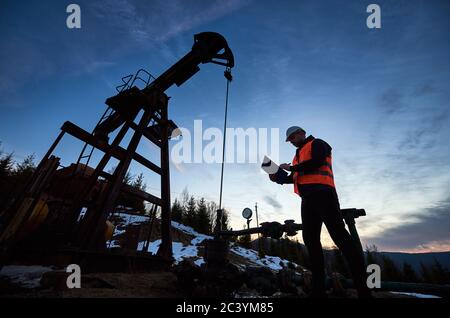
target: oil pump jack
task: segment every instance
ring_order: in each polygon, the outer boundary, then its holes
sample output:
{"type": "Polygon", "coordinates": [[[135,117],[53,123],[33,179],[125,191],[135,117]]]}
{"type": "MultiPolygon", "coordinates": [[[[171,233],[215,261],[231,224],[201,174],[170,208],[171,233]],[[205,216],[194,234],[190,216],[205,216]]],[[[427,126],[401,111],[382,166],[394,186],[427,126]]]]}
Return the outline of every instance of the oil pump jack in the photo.
{"type": "Polygon", "coordinates": [[[159,258],[170,262],[172,257],[172,243],[170,231],[171,222],[170,207],[169,140],[173,132],[177,127],[173,121],[168,119],[168,97],[164,92],[173,85],[180,86],[200,70],[199,64],[212,63],[226,67],[225,76],[231,82],[231,69],[234,65],[234,57],[224,37],[217,33],[205,32],[195,35],[192,50],[156,79],[144,70],[139,70],[135,75],[122,78],[123,84],[117,87],[119,93],[106,100],[107,109],[91,133],[68,121],[62,125],[61,131],[41,161],[22,193],[0,216],[0,245],[2,249],[3,258],[10,258],[14,255],[48,254],[63,250],[78,254],[104,251],[106,226],[109,214],[114,210],[118,196],[122,192],[128,193],[159,207],[161,212],[161,243],[157,254],[159,258]],[[160,175],[161,197],[131,187],[123,182],[130,165],[133,160],[160,175]],[[76,162],[68,167],[61,168],[58,157],[51,155],[65,134],[70,135],[83,142],[84,146],[76,162]],[[160,167],[155,164],[136,151],[143,136],[160,148],[160,167]],[[103,154],[95,167],[88,167],[94,148],[103,154]],[[112,158],[120,161],[112,173],[103,171],[112,158]],[[139,88],[134,84],[144,73],[149,75],[144,88],[139,88]],[[120,146],[129,130],[133,132],[127,147],[120,146]],[[37,243],[41,237],[45,238],[38,247],[37,243]],[[80,211],[86,212],[80,220],[80,211]],[[109,135],[115,135],[110,142],[109,135]]]}

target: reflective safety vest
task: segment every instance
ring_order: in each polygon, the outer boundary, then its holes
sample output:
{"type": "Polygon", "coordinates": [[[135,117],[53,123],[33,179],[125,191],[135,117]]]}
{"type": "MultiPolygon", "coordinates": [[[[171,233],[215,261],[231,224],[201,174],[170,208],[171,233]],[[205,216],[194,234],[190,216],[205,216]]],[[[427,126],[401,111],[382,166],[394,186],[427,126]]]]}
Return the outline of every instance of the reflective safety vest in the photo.
{"type": "MultiPolygon", "coordinates": [[[[294,172],[293,175],[294,189],[295,193],[300,194],[299,185],[308,184],[321,184],[328,185],[335,188],[333,173],[332,168],[332,159],[331,154],[326,157],[326,162],[316,170],[305,172],[294,172]]],[[[312,159],[312,142],[315,140],[311,140],[302,147],[299,152],[297,151],[292,161],[292,165],[296,165],[305,161],[312,159]]]]}

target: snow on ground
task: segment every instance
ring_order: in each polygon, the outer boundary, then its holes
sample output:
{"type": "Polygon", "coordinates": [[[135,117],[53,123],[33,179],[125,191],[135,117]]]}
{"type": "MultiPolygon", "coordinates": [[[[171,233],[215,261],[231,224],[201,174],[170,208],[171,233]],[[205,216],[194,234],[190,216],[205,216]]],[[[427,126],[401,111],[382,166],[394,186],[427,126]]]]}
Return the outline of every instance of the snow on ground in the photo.
{"type": "Polygon", "coordinates": [[[395,294],[400,294],[407,295],[419,298],[428,298],[426,299],[433,298],[441,298],[441,297],[433,295],[430,295],[417,293],[399,292],[389,292],[395,294]]]}
{"type": "Polygon", "coordinates": [[[119,248],[120,246],[120,242],[117,240],[110,240],[112,241],[107,241],[107,247],[110,248],[119,248]]]}
{"type": "MultiPolygon", "coordinates": [[[[289,263],[289,261],[282,259],[278,257],[270,256],[265,256],[264,258],[260,258],[257,251],[250,249],[248,249],[235,245],[230,248],[230,252],[232,252],[243,257],[257,265],[264,266],[276,271],[281,269],[289,263]]],[[[191,246],[197,246],[205,240],[209,239],[213,239],[213,237],[199,233],[190,227],[184,225],[177,222],[172,221],[172,227],[176,228],[181,231],[194,237],[191,241],[191,246]]],[[[194,263],[199,266],[205,261],[203,259],[199,259],[194,263]]],[[[174,249],[174,255],[175,253],[175,247],[174,249]]]]}
{"type": "MultiPolygon", "coordinates": [[[[205,235],[197,232],[192,228],[179,223],[172,220],[172,227],[177,229],[189,235],[194,236],[189,245],[184,246],[181,242],[172,242],[173,256],[176,264],[184,259],[191,258],[197,258],[194,262],[197,266],[201,266],[204,262],[204,259],[198,255],[198,246],[205,240],[214,238],[211,236],[205,235]]],[[[151,253],[156,254],[159,247],[161,243],[161,240],[155,240],[157,241],[150,242],[147,251],[151,253]]],[[[138,250],[143,250],[144,244],[144,240],[138,244],[138,250]]]]}
{"type": "Polygon", "coordinates": [[[185,233],[190,235],[195,236],[195,238],[191,240],[191,245],[198,245],[204,241],[205,240],[210,239],[214,239],[212,238],[214,237],[203,234],[196,232],[193,228],[189,227],[177,222],[173,221],[171,223],[172,227],[173,227],[185,233]]]}
{"type": "MultiPolygon", "coordinates": [[[[176,264],[186,258],[198,257],[198,251],[197,246],[190,245],[184,246],[179,242],[172,242],[173,256],[176,264]]],[[[155,255],[161,243],[161,240],[157,240],[150,243],[147,250],[155,255]]],[[[142,250],[144,246],[144,240],[138,244],[138,250],[142,250]]],[[[198,259],[195,264],[200,263],[198,259]]]]}
{"type": "MultiPolygon", "coordinates": [[[[126,232],[126,227],[130,225],[137,225],[141,223],[145,223],[149,221],[149,216],[139,215],[133,215],[122,213],[117,213],[113,214],[113,216],[117,221],[117,219],[121,220],[118,223],[114,224],[115,226],[113,237],[123,234],[126,232]]],[[[113,247],[120,247],[118,246],[110,246],[113,247]]]]}
{"type": "MultiPolygon", "coordinates": [[[[198,256],[198,251],[197,246],[201,244],[204,240],[213,239],[213,237],[199,233],[190,227],[184,225],[177,222],[172,221],[172,227],[173,227],[187,234],[194,236],[189,245],[180,249],[181,243],[173,242],[173,253],[177,263],[185,258],[194,257],[199,257],[194,263],[198,266],[200,266],[204,263],[204,259],[198,256]]],[[[245,258],[256,265],[263,266],[276,271],[280,270],[290,262],[275,256],[265,256],[264,258],[260,258],[257,251],[251,249],[247,249],[236,245],[232,245],[229,251],[245,258]]],[[[150,245],[156,247],[151,252],[155,253],[160,244],[160,240],[153,242],[150,245]],[[156,243],[158,245],[152,245],[156,243]]],[[[140,245],[141,250],[143,245],[140,245]]],[[[150,252],[150,246],[149,247],[150,252]]]]}
{"type": "Polygon", "coordinates": [[[122,228],[126,227],[130,225],[134,225],[147,222],[149,220],[149,216],[139,215],[133,215],[121,213],[117,213],[112,216],[122,219],[121,220],[121,222],[117,225],[122,228]]]}
{"type": "MultiPolygon", "coordinates": [[[[147,251],[153,254],[156,254],[161,243],[161,240],[157,240],[153,242],[150,242],[148,247],[147,251]]],[[[138,243],[138,245],[137,250],[142,251],[144,247],[145,241],[142,241],[138,243]]],[[[173,243],[175,243],[174,241],[173,243]]]]}
{"type": "Polygon", "coordinates": [[[230,248],[230,251],[247,259],[261,266],[267,267],[271,269],[276,271],[280,270],[287,265],[289,261],[273,256],[265,256],[264,258],[260,258],[257,251],[250,249],[248,249],[235,245],[230,248]]]}
{"type": "Polygon", "coordinates": [[[3,267],[0,272],[0,276],[9,279],[13,283],[18,284],[25,288],[36,288],[40,286],[40,280],[43,274],[53,270],[53,268],[34,265],[30,266],[9,265],[3,267]]]}
{"type": "Polygon", "coordinates": [[[201,257],[195,261],[194,262],[195,265],[200,267],[201,265],[205,263],[204,259],[201,257]]]}
{"type": "Polygon", "coordinates": [[[116,227],[114,232],[113,236],[117,236],[125,233],[126,231],[125,229],[121,230],[118,229],[118,227],[116,227]]]}
{"type": "MultiPolygon", "coordinates": [[[[172,248],[175,261],[177,263],[186,258],[197,258],[194,262],[197,266],[199,266],[204,263],[204,259],[198,255],[198,247],[205,240],[213,239],[213,237],[211,236],[199,233],[190,227],[174,221],[171,222],[172,227],[184,233],[193,237],[189,245],[183,246],[183,244],[179,242],[173,242],[172,248]]],[[[231,252],[245,258],[250,262],[256,265],[267,267],[276,271],[280,270],[290,262],[275,256],[265,256],[264,258],[260,258],[257,251],[251,249],[247,249],[233,244],[230,249],[231,252]]],[[[116,228],[114,236],[124,233],[126,226],[147,222],[149,218],[146,216],[130,215],[118,213],[114,215],[121,218],[121,221],[116,228]]],[[[157,240],[149,243],[148,252],[156,254],[160,244],[161,244],[161,240],[157,240]]],[[[109,247],[119,247],[119,246],[117,241],[111,241],[109,247]]],[[[138,244],[137,249],[141,251],[145,245],[143,241],[138,244]]]]}

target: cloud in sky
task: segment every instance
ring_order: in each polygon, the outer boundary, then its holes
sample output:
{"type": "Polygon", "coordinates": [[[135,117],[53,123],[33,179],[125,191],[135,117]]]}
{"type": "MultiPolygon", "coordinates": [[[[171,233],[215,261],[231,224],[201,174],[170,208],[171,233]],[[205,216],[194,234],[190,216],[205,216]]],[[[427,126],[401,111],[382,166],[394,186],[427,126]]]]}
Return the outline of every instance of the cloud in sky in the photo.
{"type": "Polygon", "coordinates": [[[250,0],[210,1],[184,1],[180,0],[168,1],[157,0],[152,2],[152,6],[148,6],[148,3],[131,0],[111,0],[106,2],[93,3],[92,7],[94,14],[108,24],[118,26],[117,28],[129,33],[133,39],[140,43],[157,41],[162,42],[181,33],[188,31],[200,25],[213,21],[238,9],[250,3],[250,0]]]}
{"type": "Polygon", "coordinates": [[[390,114],[401,111],[404,106],[405,106],[403,102],[403,96],[399,91],[394,88],[391,88],[382,94],[381,99],[381,103],[380,103],[383,109],[386,113],[390,114]]]}
{"type": "Polygon", "coordinates": [[[450,242],[450,196],[447,200],[437,203],[433,206],[417,212],[416,213],[403,216],[403,221],[373,237],[365,238],[382,249],[399,250],[422,250],[433,249],[433,246],[438,245],[443,242],[450,242]]]}
{"type": "Polygon", "coordinates": [[[448,102],[448,91],[444,86],[428,80],[407,82],[403,85],[391,86],[380,92],[374,106],[378,109],[376,123],[368,132],[369,148],[356,149],[342,158],[337,164],[339,168],[338,181],[341,185],[340,190],[345,202],[354,202],[366,208],[368,215],[358,221],[358,226],[366,243],[379,243],[383,249],[423,250],[435,248],[448,249],[448,237],[442,233],[447,225],[445,218],[446,197],[450,183],[450,175],[446,172],[450,167],[447,157],[450,151],[450,147],[447,141],[450,134],[448,123],[450,119],[450,108],[448,102]],[[436,211],[428,207],[433,206],[439,201],[436,211]],[[436,235],[430,235],[436,223],[436,235]],[[405,235],[410,230],[418,234],[405,235]],[[443,227],[438,226],[440,218],[443,227]]]}
{"type": "Polygon", "coordinates": [[[265,195],[264,198],[264,202],[265,202],[275,209],[280,210],[284,207],[283,206],[280,201],[277,200],[275,196],[271,195],[265,195]]]}
{"type": "MultiPolygon", "coordinates": [[[[235,11],[248,4],[249,0],[213,1],[152,1],[151,6],[146,1],[128,0],[88,1],[81,0],[77,3],[81,8],[81,29],[71,31],[65,27],[65,18],[67,14],[63,3],[56,4],[32,1],[27,6],[30,11],[36,11],[34,15],[23,14],[23,6],[9,3],[1,17],[8,26],[3,28],[0,37],[2,48],[0,52],[0,67],[2,74],[0,81],[0,107],[10,105],[11,98],[25,86],[55,76],[79,76],[101,71],[116,65],[116,61],[139,50],[144,51],[152,49],[173,62],[186,53],[185,40],[177,40],[179,49],[167,45],[167,41],[204,24],[209,23],[235,11]],[[42,23],[42,15],[46,15],[46,19],[42,23]]],[[[186,41],[192,41],[190,37],[186,37],[186,41]]]]}

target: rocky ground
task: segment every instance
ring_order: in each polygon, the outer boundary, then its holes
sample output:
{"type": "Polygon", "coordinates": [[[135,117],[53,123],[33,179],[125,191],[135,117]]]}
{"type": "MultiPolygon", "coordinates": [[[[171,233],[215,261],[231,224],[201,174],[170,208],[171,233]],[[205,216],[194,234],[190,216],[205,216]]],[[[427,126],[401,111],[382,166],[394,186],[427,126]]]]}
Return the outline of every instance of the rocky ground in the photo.
{"type": "MultiPolygon", "coordinates": [[[[175,262],[170,271],[157,271],[146,273],[99,273],[81,274],[81,289],[68,289],[66,283],[68,274],[62,269],[33,265],[18,264],[5,266],[0,270],[0,297],[51,298],[143,298],[175,298],[194,297],[239,298],[272,297],[277,298],[307,298],[311,278],[308,270],[298,265],[276,257],[268,256],[260,257],[257,251],[246,249],[231,242],[228,262],[219,267],[206,266],[204,259],[204,242],[212,237],[195,232],[193,229],[172,221],[173,250],[175,262]]],[[[113,240],[109,242],[109,248],[118,249],[124,244],[128,244],[126,234],[128,228],[148,224],[147,219],[142,216],[119,216],[116,221],[118,225],[113,240]]],[[[142,250],[144,243],[141,239],[151,237],[147,252],[156,253],[160,243],[157,225],[149,236],[149,229],[144,227],[139,239],[135,243],[134,250],[142,250]]],[[[351,289],[344,289],[339,283],[339,279],[335,279],[327,294],[331,298],[356,298],[356,292],[351,289]]],[[[375,292],[374,298],[410,298],[415,296],[385,292],[375,292]]]]}
{"type": "MultiPolygon", "coordinates": [[[[33,288],[26,288],[21,284],[16,282],[12,282],[4,277],[0,279],[0,298],[17,298],[183,298],[187,296],[179,284],[177,274],[170,272],[156,272],[152,273],[135,273],[131,274],[123,273],[100,273],[83,275],[81,289],[74,289],[58,288],[58,283],[51,286],[40,285],[33,288]]],[[[259,286],[254,286],[250,287],[244,284],[229,296],[233,298],[259,298],[263,297],[284,298],[305,298],[306,294],[300,287],[294,292],[283,292],[279,290],[270,295],[263,295],[259,286]]],[[[329,298],[356,298],[356,293],[353,289],[348,289],[343,292],[336,293],[332,290],[329,291],[329,298]]],[[[376,292],[373,297],[382,298],[414,298],[411,296],[398,294],[394,294],[387,292],[376,292]]],[[[205,295],[198,294],[199,297],[205,297],[205,295]]],[[[198,288],[197,293],[202,292],[198,288]]]]}

